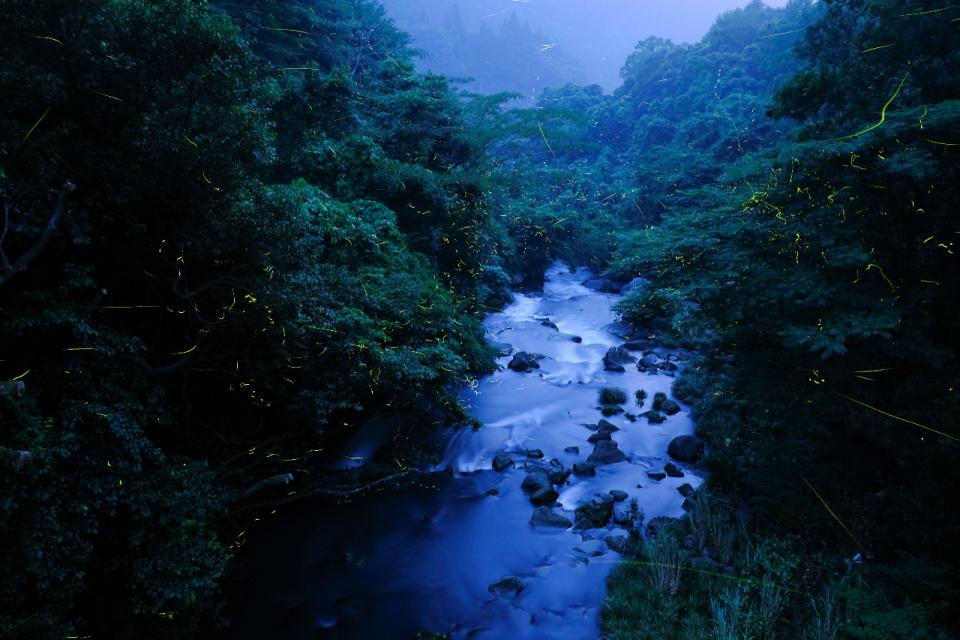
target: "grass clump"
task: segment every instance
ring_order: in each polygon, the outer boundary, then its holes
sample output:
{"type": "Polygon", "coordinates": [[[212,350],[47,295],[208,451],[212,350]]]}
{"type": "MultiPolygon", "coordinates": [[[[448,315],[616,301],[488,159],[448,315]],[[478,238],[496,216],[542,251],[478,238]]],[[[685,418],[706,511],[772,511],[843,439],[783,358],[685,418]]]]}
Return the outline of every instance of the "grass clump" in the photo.
{"type": "Polygon", "coordinates": [[[599,392],[599,402],[603,405],[616,405],[625,403],[627,399],[627,394],[622,388],[616,387],[602,387],[599,392]]]}
{"type": "Polygon", "coordinates": [[[647,397],[646,390],[640,389],[635,392],[636,406],[639,407],[643,407],[645,401],[647,397]]]}

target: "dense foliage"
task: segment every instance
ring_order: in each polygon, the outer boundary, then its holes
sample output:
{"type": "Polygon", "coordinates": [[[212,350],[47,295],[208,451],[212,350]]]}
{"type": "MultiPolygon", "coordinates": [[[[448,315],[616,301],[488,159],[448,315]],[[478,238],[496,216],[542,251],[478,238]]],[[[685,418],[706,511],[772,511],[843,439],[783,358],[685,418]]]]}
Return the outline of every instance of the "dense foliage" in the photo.
{"type": "MultiPolygon", "coordinates": [[[[614,261],[617,271],[650,274],[652,285],[623,302],[623,316],[676,341],[700,345],[706,355],[683,383],[697,397],[700,432],[710,441],[711,498],[700,496],[689,526],[709,531],[694,549],[729,550],[721,560],[745,580],[698,575],[695,562],[672,594],[651,587],[643,564],[624,569],[614,580],[605,625],[612,638],[638,637],[635,622],[649,626],[651,637],[699,637],[706,626],[720,637],[939,638],[958,633],[951,608],[957,597],[955,576],[960,560],[952,543],[960,524],[947,502],[960,486],[956,468],[957,353],[955,224],[958,118],[957,33],[949,25],[958,11],[930,3],[832,0],[795,48],[806,66],[779,88],[770,113],[800,120],[803,128],[789,141],[764,140],[709,183],[676,192],[690,203],[663,214],[660,226],[626,235],[614,261]]],[[[660,541],[641,552],[640,563],[670,556],[669,541],[660,541]]],[[[733,13],[717,24],[731,26],[738,17],[733,13]]]]}
{"type": "Polygon", "coordinates": [[[0,522],[4,575],[0,585],[0,635],[7,637],[179,637],[216,612],[230,545],[256,512],[230,513],[271,492],[242,501],[242,490],[266,478],[294,474],[280,496],[325,489],[323,470],[341,454],[338,444],[365,417],[384,410],[455,421],[461,413],[450,390],[490,361],[476,322],[483,305],[503,300],[503,276],[480,185],[471,177],[481,156],[463,134],[462,109],[443,78],[414,73],[406,40],[371,2],[230,2],[98,0],[78,3],[10,0],[0,18],[5,61],[0,70],[0,196],[4,209],[0,271],[2,376],[25,383],[26,396],[5,392],[0,399],[0,445],[34,453],[30,471],[4,477],[0,522]]]}
{"type": "MultiPolygon", "coordinates": [[[[650,278],[621,303],[622,319],[701,354],[678,382],[678,394],[695,401],[700,432],[709,442],[709,486],[693,498],[682,529],[647,540],[611,580],[602,629],[610,638],[947,638],[956,636],[957,515],[948,502],[959,487],[955,417],[958,407],[956,224],[960,122],[958,9],[922,0],[792,0],[781,10],[754,3],[723,16],[698,45],[645,39],[625,63],[621,89],[569,85],[545,90],[535,108],[506,110],[516,95],[459,95],[442,76],[416,73],[409,42],[369,0],[156,0],[6,0],[0,18],[4,57],[0,70],[0,380],[0,539],[0,638],[188,637],[219,623],[220,588],[247,530],[276,504],[389,476],[423,455],[412,431],[388,444],[389,465],[343,470],[344,442],[369,418],[400,415],[422,427],[465,421],[453,390],[491,364],[478,319],[509,298],[508,285],[536,288],[552,259],[589,265],[617,279],[650,278]],[[32,465],[15,473],[20,449],[33,452],[32,465]]],[[[503,42],[529,49],[538,37],[508,20],[503,42]]]]}

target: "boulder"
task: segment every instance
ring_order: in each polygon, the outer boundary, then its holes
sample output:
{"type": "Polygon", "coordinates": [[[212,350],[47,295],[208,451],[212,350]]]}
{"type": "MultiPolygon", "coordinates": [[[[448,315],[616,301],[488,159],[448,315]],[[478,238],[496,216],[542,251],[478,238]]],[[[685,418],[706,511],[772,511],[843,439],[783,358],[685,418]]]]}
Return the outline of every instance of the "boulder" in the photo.
{"type": "Polygon", "coordinates": [[[605,502],[598,504],[588,504],[577,507],[575,514],[575,528],[580,529],[587,529],[605,527],[610,520],[613,514],[613,508],[612,503],[605,502]]]}
{"type": "Polygon", "coordinates": [[[507,356],[511,354],[513,350],[513,346],[509,343],[499,342],[491,340],[488,340],[488,344],[494,349],[498,356],[507,356]]]}
{"type": "Polygon", "coordinates": [[[650,348],[654,343],[646,339],[633,339],[625,342],[622,346],[626,349],[632,351],[643,351],[650,348]]]}
{"type": "Polygon", "coordinates": [[[534,356],[526,352],[519,352],[514,355],[512,359],[508,364],[508,368],[514,371],[521,372],[528,372],[534,369],[540,368],[539,362],[537,360],[534,356]]]}
{"type": "Polygon", "coordinates": [[[615,502],[621,502],[625,501],[628,497],[628,495],[625,491],[613,489],[609,491],[609,495],[612,497],[615,502]]]}
{"type": "Polygon", "coordinates": [[[539,471],[534,471],[529,473],[528,473],[522,482],[521,487],[526,492],[534,493],[544,488],[553,487],[546,473],[539,471]]]}
{"type": "Polygon", "coordinates": [[[695,462],[703,456],[704,452],[704,442],[695,436],[689,435],[675,437],[668,445],[668,454],[675,459],[684,462],[695,462]]]}
{"type": "Polygon", "coordinates": [[[583,342],[582,337],[574,335],[570,337],[571,341],[579,344],[583,342]]]}
{"type": "Polygon", "coordinates": [[[515,465],[515,463],[509,455],[505,454],[499,454],[492,460],[492,466],[495,471],[501,472],[515,465]]]}
{"type": "Polygon", "coordinates": [[[666,473],[660,472],[647,472],[647,476],[651,479],[656,481],[660,481],[666,478],[666,473]]]}
{"type": "Polygon", "coordinates": [[[521,580],[514,576],[510,576],[488,586],[489,592],[495,595],[503,597],[509,597],[516,596],[519,592],[523,590],[524,586],[521,580]]]}
{"type": "Polygon", "coordinates": [[[543,451],[539,449],[528,450],[527,455],[528,457],[534,459],[543,459],[544,455],[543,451]]]}
{"type": "Polygon", "coordinates": [[[656,373],[658,369],[658,359],[653,355],[644,355],[637,365],[638,371],[645,372],[656,373]]]}
{"type": "Polygon", "coordinates": [[[649,424],[660,424],[666,421],[666,417],[656,411],[648,411],[640,415],[643,417],[647,418],[649,424]]]}
{"type": "Polygon", "coordinates": [[[609,432],[602,432],[598,431],[590,435],[588,439],[588,443],[594,444],[601,441],[607,441],[611,440],[611,436],[609,432]]]}
{"type": "Polygon", "coordinates": [[[667,361],[662,363],[658,365],[660,369],[668,373],[676,373],[679,369],[678,365],[672,362],[667,361]]]}
{"type": "Polygon", "coordinates": [[[663,401],[661,405],[660,410],[664,413],[668,415],[675,415],[681,411],[681,407],[675,402],[672,400],[668,399],[663,401]]]}
{"type": "Polygon", "coordinates": [[[601,277],[596,277],[585,280],[581,284],[590,289],[606,293],[619,294],[622,288],[630,283],[620,279],[601,277]]]}
{"type": "Polygon", "coordinates": [[[541,322],[541,325],[552,329],[556,331],[560,331],[557,325],[548,319],[546,319],[541,322]]]}
{"type": "Polygon", "coordinates": [[[636,360],[627,350],[621,347],[611,347],[604,356],[603,361],[605,371],[625,372],[623,365],[635,362],[636,360]]]}
{"type": "Polygon", "coordinates": [[[580,450],[579,447],[575,446],[569,446],[563,450],[567,453],[575,454],[579,454],[580,450]]]}
{"type": "Polygon", "coordinates": [[[678,491],[683,497],[688,498],[692,497],[695,493],[695,489],[688,483],[684,483],[678,487],[678,491]]]}
{"type": "Polygon", "coordinates": [[[627,555],[630,546],[629,540],[626,536],[620,535],[615,536],[611,535],[605,537],[604,540],[608,547],[612,550],[622,555],[627,555]]]}
{"type": "Polygon", "coordinates": [[[680,478],[684,477],[684,473],[672,463],[667,463],[664,468],[664,471],[669,477],[680,478]]]}
{"type": "Polygon", "coordinates": [[[596,425],[596,430],[600,433],[605,433],[609,434],[614,432],[619,431],[619,428],[610,422],[602,418],[596,425]]]}
{"type": "Polygon", "coordinates": [[[554,511],[549,507],[545,506],[541,506],[536,508],[530,520],[530,525],[536,527],[540,526],[545,527],[569,528],[573,526],[573,522],[559,513],[554,511]]]}
{"type": "Polygon", "coordinates": [[[628,459],[626,455],[618,448],[617,444],[611,440],[607,440],[596,443],[594,450],[587,459],[588,462],[598,466],[622,462],[628,459]]]}
{"type": "Polygon", "coordinates": [[[499,496],[500,494],[499,488],[489,488],[485,493],[486,496],[499,496]]]}
{"type": "Polygon", "coordinates": [[[663,516],[659,516],[650,520],[647,524],[647,534],[651,537],[656,537],[659,532],[666,527],[675,527],[681,524],[683,522],[678,518],[663,516]]]}
{"type": "Polygon", "coordinates": [[[626,295],[631,293],[648,285],[650,281],[641,277],[636,277],[631,280],[621,287],[619,291],[620,295],[626,295]]]}
{"type": "Polygon", "coordinates": [[[588,463],[577,463],[573,465],[573,473],[578,476],[595,476],[596,472],[595,465],[591,463],[587,462],[588,463]]]}
{"type": "Polygon", "coordinates": [[[551,472],[548,477],[552,484],[557,485],[562,485],[566,483],[572,472],[568,469],[562,469],[551,472]]]}
{"type": "Polygon", "coordinates": [[[619,405],[614,405],[606,404],[599,407],[601,411],[602,415],[609,417],[617,414],[624,413],[625,410],[619,405]]]}
{"type": "Polygon", "coordinates": [[[553,504],[559,496],[558,492],[551,486],[547,486],[536,491],[531,495],[530,500],[534,505],[545,505],[545,506],[553,504]]]}

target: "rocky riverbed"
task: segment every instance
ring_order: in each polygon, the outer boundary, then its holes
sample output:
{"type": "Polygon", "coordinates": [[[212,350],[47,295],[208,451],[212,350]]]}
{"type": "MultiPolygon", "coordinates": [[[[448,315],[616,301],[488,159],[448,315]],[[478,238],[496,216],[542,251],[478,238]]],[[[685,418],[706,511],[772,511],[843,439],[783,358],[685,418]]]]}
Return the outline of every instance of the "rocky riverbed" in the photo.
{"type": "Polygon", "coordinates": [[[606,577],[637,537],[630,532],[643,513],[644,525],[683,515],[683,501],[702,481],[688,466],[703,453],[686,406],[671,396],[672,382],[686,360],[686,353],[666,350],[617,326],[611,306],[620,298],[583,269],[574,273],[559,264],[549,269],[543,293],[519,294],[509,307],[488,317],[484,325],[500,351],[500,369],[463,393],[481,427],[449,433],[441,475],[401,493],[382,493],[315,514],[302,510],[282,521],[251,566],[271,610],[237,624],[235,637],[409,639],[421,632],[447,634],[451,638],[550,638],[578,640],[599,637],[599,617],[606,577]]]}

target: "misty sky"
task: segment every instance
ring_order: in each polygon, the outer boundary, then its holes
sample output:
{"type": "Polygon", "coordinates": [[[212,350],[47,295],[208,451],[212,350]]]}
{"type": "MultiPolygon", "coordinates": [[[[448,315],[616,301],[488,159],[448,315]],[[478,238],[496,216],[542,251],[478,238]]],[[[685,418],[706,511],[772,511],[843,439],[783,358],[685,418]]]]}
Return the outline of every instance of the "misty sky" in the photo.
{"type": "MultiPolygon", "coordinates": [[[[431,47],[424,34],[429,30],[442,30],[446,19],[455,6],[459,11],[464,25],[469,31],[479,31],[482,25],[494,30],[513,14],[545,36],[544,45],[553,45],[579,63],[578,75],[569,81],[601,84],[608,91],[619,85],[619,69],[638,41],[650,36],[659,36],[678,42],[696,42],[705,35],[719,14],[748,4],[750,0],[381,0],[400,28],[419,36],[413,44],[429,51],[431,47]]],[[[784,6],[787,0],[765,0],[769,6],[784,6]]],[[[425,60],[424,65],[428,69],[438,61],[425,60]]]]}

